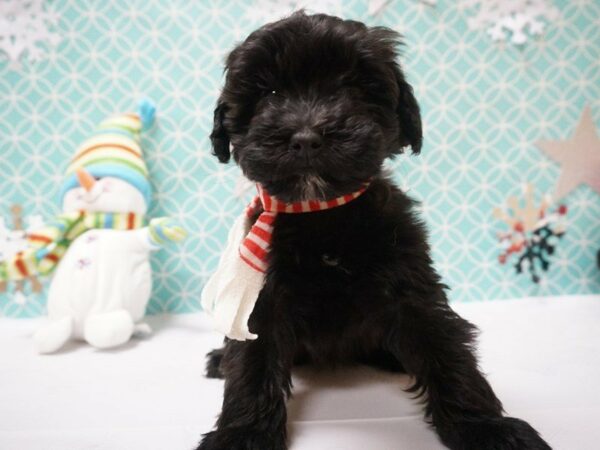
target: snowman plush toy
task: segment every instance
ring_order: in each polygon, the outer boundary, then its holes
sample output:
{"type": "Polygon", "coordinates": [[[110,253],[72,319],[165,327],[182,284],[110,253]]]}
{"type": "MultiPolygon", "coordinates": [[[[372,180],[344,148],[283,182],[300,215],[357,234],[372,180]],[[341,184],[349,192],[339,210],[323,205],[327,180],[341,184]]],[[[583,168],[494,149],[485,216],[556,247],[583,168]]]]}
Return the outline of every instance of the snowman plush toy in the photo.
{"type": "Polygon", "coordinates": [[[0,281],[20,279],[32,274],[53,274],[48,293],[48,321],[33,335],[39,353],[55,352],[71,339],[82,339],[98,349],[111,348],[125,343],[135,334],[147,334],[151,331],[148,325],[142,322],[151,293],[150,252],[169,242],[181,240],[186,233],[167,218],[152,219],[146,226],[145,217],[151,197],[151,188],[140,145],[140,131],[152,124],[155,110],[153,103],[146,100],[141,102],[138,112],[113,116],[101,122],[95,134],[78,149],[67,170],[67,176],[60,193],[63,212],[48,226],[27,234],[30,248],[0,266],[0,281]]]}

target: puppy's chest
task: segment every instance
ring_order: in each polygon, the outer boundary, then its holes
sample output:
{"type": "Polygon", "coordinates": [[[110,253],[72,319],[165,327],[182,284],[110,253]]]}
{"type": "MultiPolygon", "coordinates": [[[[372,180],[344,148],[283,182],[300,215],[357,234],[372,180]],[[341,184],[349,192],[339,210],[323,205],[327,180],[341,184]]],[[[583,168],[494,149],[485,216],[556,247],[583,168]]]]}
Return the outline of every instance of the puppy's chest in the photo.
{"type": "Polygon", "coordinates": [[[277,269],[293,271],[297,276],[317,276],[334,281],[340,279],[353,278],[365,272],[366,268],[375,263],[372,250],[377,246],[377,238],[369,224],[352,218],[346,218],[342,215],[301,215],[287,215],[277,219],[271,250],[273,260],[277,269]]]}

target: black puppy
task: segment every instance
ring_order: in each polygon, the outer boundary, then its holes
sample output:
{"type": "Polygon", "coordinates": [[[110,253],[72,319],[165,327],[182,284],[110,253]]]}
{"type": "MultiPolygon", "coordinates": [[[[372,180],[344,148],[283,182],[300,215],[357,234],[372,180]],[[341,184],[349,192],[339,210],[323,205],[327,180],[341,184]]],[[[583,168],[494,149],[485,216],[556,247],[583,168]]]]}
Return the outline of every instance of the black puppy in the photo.
{"type": "Polygon", "coordinates": [[[368,28],[364,24],[328,16],[297,13],[286,19],[261,27],[230,53],[226,63],[227,79],[216,109],[212,141],[215,154],[222,163],[230,160],[230,142],[234,158],[247,177],[281,200],[328,199],[355,191],[370,180],[369,190],[347,205],[319,212],[278,215],[274,225],[265,284],[249,321],[251,331],[260,335],[256,341],[226,341],[225,347],[209,354],[208,375],[225,377],[224,403],[216,429],[204,436],[199,450],[286,450],[286,399],[291,393],[291,367],[300,361],[321,364],[367,363],[408,372],[416,379],[413,391],[425,395],[425,413],[445,445],[452,449],[487,450],[538,450],[550,448],[532,427],[521,420],[502,416],[502,406],[478,368],[474,350],[475,328],[449,308],[444,286],[432,266],[424,226],[413,211],[414,203],[382,174],[382,162],[410,146],[415,154],[421,150],[422,136],[419,107],[396,61],[397,33],[385,28],[368,28]]]}

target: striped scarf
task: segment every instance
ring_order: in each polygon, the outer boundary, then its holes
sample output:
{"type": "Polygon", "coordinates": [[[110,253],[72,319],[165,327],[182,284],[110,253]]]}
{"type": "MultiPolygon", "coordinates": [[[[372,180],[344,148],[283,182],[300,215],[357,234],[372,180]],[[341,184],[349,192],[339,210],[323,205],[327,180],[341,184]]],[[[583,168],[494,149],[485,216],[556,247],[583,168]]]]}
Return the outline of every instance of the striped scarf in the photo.
{"type": "Polygon", "coordinates": [[[239,217],[230,231],[227,246],[222,255],[217,270],[208,281],[202,292],[201,303],[206,312],[211,313],[215,321],[215,328],[231,339],[240,340],[256,339],[257,335],[250,332],[247,323],[264,282],[265,273],[268,268],[268,256],[275,219],[279,213],[308,213],[326,210],[345,205],[360,196],[367,189],[368,183],[355,192],[326,201],[313,200],[285,203],[267,193],[261,186],[257,186],[258,194],[247,207],[244,214],[239,217]],[[258,213],[259,215],[254,224],[249,223],[258,213]]]}
{"type": "Polygon", "coordinates": [[[70,245],[78,236],[91,229],[131,230],[143,227],[145,223],[143,215],[132,213],[107,213],[78,211],[59,215],[53,223],[39,230],[25,234],[28,245],[27,249],[16,254],[9,260],[0,262],[0,282],[11,280],[21,280],[32,275],[47,275],[53,271],[70,245]]]}
{"type": "Polygon", "coordinates": [[[342,206],[360,196],[366,189],[368,185],[364,185],[360,190],[328,201],[312,200],[288,203],[283,202],[268,194],[261,186],[257,186],[258,194],[247,207],[245,213],[249,220],[262,210],[262,212],[244,239],[239,249],[240,258],[249,266],[262,273],[266,272],[268,266],[267,257],[273,229],[273,223],[278,213],[303,213],[320,211],[342,206]]]}

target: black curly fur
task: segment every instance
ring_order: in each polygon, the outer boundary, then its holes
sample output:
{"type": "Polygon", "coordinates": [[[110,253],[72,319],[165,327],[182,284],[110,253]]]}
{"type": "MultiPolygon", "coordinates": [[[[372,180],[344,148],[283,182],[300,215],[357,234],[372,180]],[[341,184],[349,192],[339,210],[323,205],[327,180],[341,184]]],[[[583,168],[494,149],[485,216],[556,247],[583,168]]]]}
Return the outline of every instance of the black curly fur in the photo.
{"type": "Polygon", "coordinates": [[[311,196],[326,198],[355,190],[364,180],[372,180],[366,193],[345,206],[314,213],[278,215],[274,226],[266,281],[249,322],[250,331],[259,334],[258,340],[242,342],[226,340],[225,347],[208,354],[207,376],[226,378],[222,411],[214,431],[204,435],[198,450],[286,450],[286,400],[291,392],[291,367],[301,361],[322,365],[340,365],[361,362],[411,374],[416,381],[411,391],[424,397],[425,414],[447,447],[457,450],[546,450],[550,448],[526,422],[502,416],[502,406],[478,368],[474,350],[475,328],[449,308],[444,286],[432,266],[424,226],[413,210],[414,203],[381,173],[381,163],[409,144],[416,153],[422,145],[421,121],[417,102],[396,61],[397,34],[385,28],[369,28],[361,23],[327,16],[296,13],[290,18],[268,25],[251,34],[227,59],[227,78],[215,112],[214,151],[221,161],[228,161],[231,141],[235,160],[249,178],[264,185],[270,193],[291,201],[311,196]],[[321,135],[324,144],[317,154],[295,150],[288,145],[293,132],[308,127],[321,135]]]}

